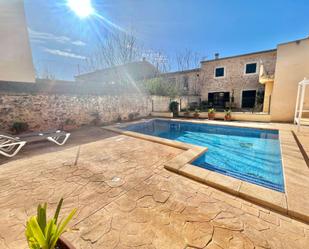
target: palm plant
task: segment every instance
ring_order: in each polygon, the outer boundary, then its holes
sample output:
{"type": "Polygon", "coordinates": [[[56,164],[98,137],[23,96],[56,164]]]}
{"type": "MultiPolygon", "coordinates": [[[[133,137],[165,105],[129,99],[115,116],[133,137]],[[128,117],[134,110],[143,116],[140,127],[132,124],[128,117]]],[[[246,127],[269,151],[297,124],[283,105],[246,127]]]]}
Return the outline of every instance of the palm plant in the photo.
{"type": "Polygon", "coordinates": [[[65,229],[69,222],[77,211],[76,209],[73,209],[69,215],[64,220],[62,219],[58,224],[58,218],[63,201],[63,197],[59,202],[53,218],[47,221],[46,211],[47,209],[47,202],[43,205],[39,204],[37,210],[37,216],[30,217],[26,224],[26,230],[25,232],[28,243],[29,249],[54,249],[60,236],[66,231],[65,229]]]}

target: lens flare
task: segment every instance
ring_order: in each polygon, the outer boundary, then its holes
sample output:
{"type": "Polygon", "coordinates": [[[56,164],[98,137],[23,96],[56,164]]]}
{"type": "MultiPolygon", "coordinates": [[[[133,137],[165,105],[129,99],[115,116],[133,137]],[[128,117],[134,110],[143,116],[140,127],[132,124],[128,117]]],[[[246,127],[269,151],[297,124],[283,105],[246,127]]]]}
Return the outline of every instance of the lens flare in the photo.
{"type": "Polygon", "coordinates": [[[81,18],[85,18],[95,13],[95,11],[91,3],[91,0],[67,0],[67,4],[68,6],[75,14],[81,18]]]}

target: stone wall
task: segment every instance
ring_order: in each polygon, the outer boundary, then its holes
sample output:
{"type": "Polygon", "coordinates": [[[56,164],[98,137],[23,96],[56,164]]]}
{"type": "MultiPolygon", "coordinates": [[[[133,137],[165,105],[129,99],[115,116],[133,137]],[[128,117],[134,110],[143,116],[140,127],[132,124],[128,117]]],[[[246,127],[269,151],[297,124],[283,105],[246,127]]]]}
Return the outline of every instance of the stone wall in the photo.
{"type": "Polygon", "coordinates": [[[200,88],[201,84],[200,79],[200,69],[198,68],[196,69],[195,69],[180,71],[173,72],[161,74],[161,78],[162,77],[168,81],[171,82],[175,83],[177,87],[180,91],[181,92],[186,95],[199,95],[201,90],[200,88]]]}
{"type": "Polygon", "coordinates": [[[139,112],[139,117],[148,116],[151,111],[151,100],[148,96],[135,94],[136,95],[104,95],[100,96],[92,95],[79,95],[57,94],[27,94],[0,93],[0,130],[9,130],[13,123],[17,121],[27,122],[31,130],[43,130],[60,128],[68,119],[75,121],[77,126],[81,126],[91,123],[94,119],[93,113],[97,112],[102,122],[109,122],[116,121],[119,117],[122,119],[128,119],[128,114],[135,112],[139,112]]]}
{"type": "Polygon", "coordinates": [[[276,50],[269,50],[271,51],[259,52],[250,54],[231,57],[224,58],[215,60],[211,60],[202,62],[201,73],[200,71],[201,92],[202,100],[208,100],[208,93],[213,92],[230,92],[230,98],[232,95],[233,90],[234,92],[234,100],[236,107],[241,108],[241,98],[243,90],[254,90],[263,89],[265,86],[259,83],[259,66],[263,63],[265,71],[269,74],[274,74],[275,70],[276,60],[276,50]],[[245,63],[251,63],[256,61],[258,66],[256,74],[247,75],[243,72],[245,72],[245,63]],[[214,72],[216,67],[225,67],[225,76],[221,78],[214,78],[214,72]]]}
{"type": "Polygon", "coordinates": [[[151,96],[152,100],[152,111],[155,112],[167,112],[169,111],[169,107],[170,103],[172,100],[170,97],[164,96],[151,96]]]}
{"type": "Polygon", "coordinates": [[[165,96],[151,96],[152,100],[152,111],[155,112],[169,112],[169,106],[171,101],[177,101],[179,104],[179,110],[183,110],[189,107],[190,103],[194,102],[199,103],[200,101],[200,97],[198,96],[181,96],[173,98],[165,96]]]}

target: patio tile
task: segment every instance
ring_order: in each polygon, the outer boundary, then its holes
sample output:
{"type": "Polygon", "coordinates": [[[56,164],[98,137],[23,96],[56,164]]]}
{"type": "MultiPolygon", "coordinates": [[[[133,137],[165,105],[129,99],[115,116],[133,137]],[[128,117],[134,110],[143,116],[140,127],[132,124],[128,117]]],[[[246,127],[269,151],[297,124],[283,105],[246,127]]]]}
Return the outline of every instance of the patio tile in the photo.
{"type": "Polygon", "coordinates": [[[78,214],[71,223],[74,229],[64,235],[78,248],[87,249],[115,248],[124,249],[146,249],[213,248],[283,248],[304,249],[308,243],[308,225],[283,216],[229,194],[168,171],[164,169],[164,164],[181,154],[183,150],[160,144],[125,136],[117,136],[82,145],[77,167],[73,165],[77,147],[65,148],[61,151],[47,153],[2,164],[0,168],[0,248],[19,249],[27,248],[24,232],[25,219],[36,212],[36,203],[47,201],[50,209],[54,209],[61,195],[65,196],[63,215],[68,214],[73,206],[78,208],[78,214]],[[280,220],[279,226],[261,219],[267,217],[280,220]],[[257,214],[257,210],[267,216],[260,217],[250,214],[257,214]]]}

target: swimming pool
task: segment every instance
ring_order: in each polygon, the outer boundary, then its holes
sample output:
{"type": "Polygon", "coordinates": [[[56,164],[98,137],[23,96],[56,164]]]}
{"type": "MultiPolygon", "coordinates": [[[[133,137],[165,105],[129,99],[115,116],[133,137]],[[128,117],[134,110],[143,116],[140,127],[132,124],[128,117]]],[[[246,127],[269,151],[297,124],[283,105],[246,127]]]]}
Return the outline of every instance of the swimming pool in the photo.
{"type": "Polygon", "coordinates": [[[219,125],[205,124],[154,119],[135,124],[129,125],[121,129],[126,130],[182,142],[205,147],[208,147],[208,151],[192,162],[193,165],[259,185],[278,191],[284,192],[284,185],[279,135],[277,130],[267,130],[219,125]]]}

